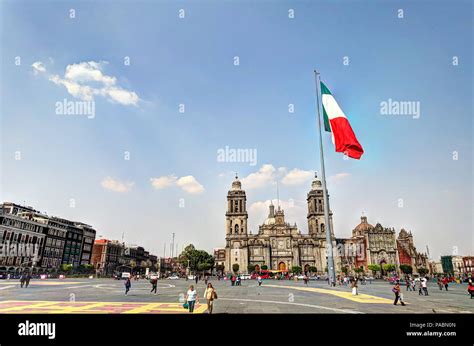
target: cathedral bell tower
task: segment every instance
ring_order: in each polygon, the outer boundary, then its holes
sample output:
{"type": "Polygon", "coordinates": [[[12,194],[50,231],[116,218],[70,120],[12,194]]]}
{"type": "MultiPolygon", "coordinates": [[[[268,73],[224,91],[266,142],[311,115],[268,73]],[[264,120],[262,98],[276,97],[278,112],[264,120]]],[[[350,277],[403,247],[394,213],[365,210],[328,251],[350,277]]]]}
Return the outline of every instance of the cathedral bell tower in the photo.
{"type": "Polygon", "coordinates": [[[248,236],[248,230],[247,225],[248,215],[246,207],[246,193],[242,188],[241,183],[236,175],[235,179],[232,184],[232,188],[228,191],[227,198],[226,227],[226,260],[225,271],[231,271],[234,264],[239,264],[239,272],[246,272],[248,265],[248,250],[247,246],[248,236]]]}
{"type": "Polygon", "coordinates": [[[228,206],[226,214],[226,236],[232,236],[233,239],[240,238],[245,238],[247,235],[247,224],[248,214],[246,208],[246,195],[245,191],[241,187],[241,183],[236,175],[235,181],[232,184],[232,188],[228,192],[227,198],[228,206]]]}
{"type": "MultiPolygon", "coordinates": [[[[312,186],[310,191],[308,192],[307,197],[308,211],[307,215],[308,223],[308,233],[313,236],[325,238],[325,229],[324,206],[324,200],[322,184],[315,173],[315,177],[312,182],[312,186]]],[[[333,212],[329,211],[329,217],[332,235],[332,237],[334,233],[332,221],[332,213],[333,212]]]]}

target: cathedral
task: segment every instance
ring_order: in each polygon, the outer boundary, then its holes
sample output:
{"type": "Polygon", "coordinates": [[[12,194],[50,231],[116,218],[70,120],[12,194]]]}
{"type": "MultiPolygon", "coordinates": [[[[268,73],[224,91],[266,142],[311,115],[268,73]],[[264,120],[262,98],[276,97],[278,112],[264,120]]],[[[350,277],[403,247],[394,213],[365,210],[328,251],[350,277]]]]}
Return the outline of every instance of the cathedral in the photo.
{"type": "MultiPolygon", "coordinates": [[[[246,202],[246,194],[237,176],[233,182],[227,196],[226,229],[225,266],[225,271],[230,272],[235,264],[238,264],[240,273],[248,272],[248,265],[254,265],[257,272],[264,264],[271,270],[289,271],[294,266],[300,266],[305,273],[311,267],[316,267],[318,273],[327,272],[326,243],[323,190],[321,181],[315,176],[311,185],[311,189],[307,194],[307,210],[308,233],[304,234],[294,225],[286,221],[284,211],[279,206],[275,209],[274,203],[270,204],[267,218],[259,227],[257,234],[249,233],[247,222],[248,218],[246,202]]],[[[335,238],[332,220],[332,211],[329,211],[329,218],[336,271],[338,275],[345,266],[350,273],[356,268],[363,267],[367,272],[369,264],[395,264],[398,270],[400,264],[410,264],[416,273],[416,267],[428,267],[426,255],[418,253],[414,247],[412,235],[402,229],[397,239],[394,229],[385,228],[378,224],[374,227],[368,223],[365,216],[361,216],[361,222],[352,232],[352,237],[347,239],[335,238]]]]}

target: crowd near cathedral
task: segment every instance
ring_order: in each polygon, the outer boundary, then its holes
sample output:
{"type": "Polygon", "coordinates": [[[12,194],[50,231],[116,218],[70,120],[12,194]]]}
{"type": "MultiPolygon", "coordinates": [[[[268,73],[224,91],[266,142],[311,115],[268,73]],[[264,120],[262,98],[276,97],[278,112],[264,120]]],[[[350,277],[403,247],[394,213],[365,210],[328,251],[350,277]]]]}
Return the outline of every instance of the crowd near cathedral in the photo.
{"type": "MultiPolygon", "coordinates": [[[[288,271],[295,266],[301,267],[306,273],[310,267],[316,267],[318,273],[327,272],[326,242],[323,189],[321,181],[315,176],[310,190],[307,194],[307,233],[302,233],[295,223],[291,224],[285,220],[285,214],[283,209],[270,203],[267,217],[259,227],[257,235],[248,231],[248,216],[246,202],[246,193],[237,176],[233,182],[227,196],[225,264],[225,271],[230,271],[236,263],[239,267],[241,272],[246,272],[249,265],[259,271],[264,264],[270,270],[288,271]]],[[[370,273],[368,266],[372,264],[380,265],[383,271],[383,264],[394,264],[398,269],[401,264],[410,265],[417,274],[417,268],[428,268],[428,256],[416,250],[411,232],[402,229],[397,233],[394,228],[387,228],[378,223],[374,226],[369,223],[367,217],[363,215],[359,224],[353,229],[351,238],[337,238],[334,234],[333,221],[333,213],[329,210],[329,218],[331,233],[331,240],[334,251],[336,273],[341,273],[344,266],[350,272],[357,268],[361,268],[370,273]]]]}

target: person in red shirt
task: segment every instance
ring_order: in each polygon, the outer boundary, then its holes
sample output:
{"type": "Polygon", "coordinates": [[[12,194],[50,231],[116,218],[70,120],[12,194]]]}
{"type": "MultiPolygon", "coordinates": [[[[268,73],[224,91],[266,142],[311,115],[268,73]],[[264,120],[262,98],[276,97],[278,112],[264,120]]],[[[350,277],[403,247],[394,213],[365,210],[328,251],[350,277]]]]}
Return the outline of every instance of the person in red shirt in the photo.
{"type": "Polygon", "coordinates": [[[447,277],[444,277],[442,281],[444,286],[446,290],[447,292],[448,290],[448,281],[447,277]]]}

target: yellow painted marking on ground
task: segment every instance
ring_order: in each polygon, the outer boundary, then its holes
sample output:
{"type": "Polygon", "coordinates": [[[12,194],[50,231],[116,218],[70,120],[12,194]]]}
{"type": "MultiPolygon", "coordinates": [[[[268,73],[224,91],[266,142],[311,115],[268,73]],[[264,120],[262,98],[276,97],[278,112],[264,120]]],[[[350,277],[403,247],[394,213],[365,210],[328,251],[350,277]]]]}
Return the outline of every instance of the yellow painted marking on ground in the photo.
{"type": "MultiPolygon", "coordinates": [[[[0,303],[0,313],[47,313],[51,314],[64,313],[87,313],[91,314],[120,313],[134,314],[139,313],[188,313],[188,310],[183,308],[181,303],[168,303],[164,302],[158,303],[120,302],[71,302],[67,301],[63,302],[59,301],[4,301],[0,303]],[[9,305],[18,303],[29,303],[16,306],[9,305]],[[116,309],[123,308],[124,304],[126,307],[125,309],[117,312],[116,309]]],[[[195,307],[194,312],[198,314],[203,313],[207,310],[207,306],[203,303],[195,307]]]]}
{"type": "MultiPolygon", "coordinates": [[[[29,307],[27,308],[39,308],[51,305],[54,305],[58,303],[56,302],[37,301],[32,303],[35,303],[27,306],[29,307]]],[[[9,312],[20,311],[25,309],[25,305],[11,307],[7,308],[1,308],[1,302],[0,305],[0,313],[9,312]]],[[[12,301],[15,302],[20,302],[18,301],[12,301]]]]}
{"type": "Polygon", "coordinates": [[[366,294],[359,294],[354,296],[351,292],[338,291],[334,290],[325,289],[308,287],[294,287],[288,286],[268,285],[264,285],[270,287],[271,287],[292,289],[311,292],[334,295],[335,296],[353,301],[360,303],[388,304],[393,304],[393,300],[366,294]]]}

